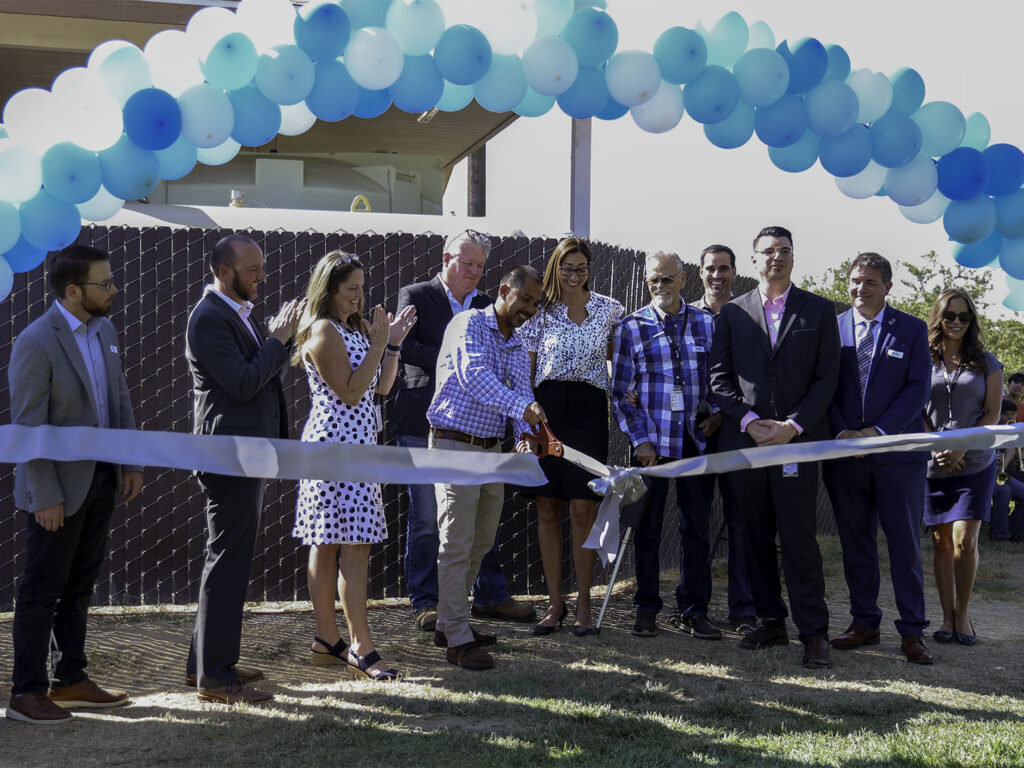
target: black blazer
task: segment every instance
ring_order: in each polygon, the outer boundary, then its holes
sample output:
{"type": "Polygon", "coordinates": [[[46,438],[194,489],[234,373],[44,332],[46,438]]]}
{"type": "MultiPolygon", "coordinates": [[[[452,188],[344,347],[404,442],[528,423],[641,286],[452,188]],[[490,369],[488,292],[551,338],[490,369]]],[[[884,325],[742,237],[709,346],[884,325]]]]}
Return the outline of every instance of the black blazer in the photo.
{"type": "MultiPolygon", "coordinates": [[[[393,434],[427,437],[429,426],[426,419],[426,414],[434,394],[436,364],[445,330],[453,315],[445,286],[437,274],[433,279],[403,287],[399,294],[397,312],[412,304],[416,308],[417,320],[404,341],[401,350],[402,374],[389,425],[393,434]]],[[[493,303],[492,297],[479,293],[472,300],[471,309],[484,308],[493,303]]]]}
{"type": "Polygon", "coordinates": [[[195,434],[219,434],[288,438],[288,417],[281,379],[289,358],[291,344],[284,345],[274,338],[264,339],[261,329],[255,328],[263,343],[259,345],[240,317],[221,298],[207,293],[196,305],[189,316],[186,335],[186,356],[192,376],[194,397],[193,430],[195,434]]]}
{"type": "Polygon", "coordinates": [[[834,304],[826,299],[798,288],[794,284],[788,297],[775,347],[771,346],[760,295],[756,289],[724,305],[717,318],[711,351],[710,376],[712,395],[724,414],[719,450],[749,447],[754,444],[749,436],[740,432],[740,421],[751,409],[761,418],[771,418],[781,421],[791,418],[805,430],[796,440],[823,440],[831,438],[827,414],[838,380],[840,345],[834,304]]]}

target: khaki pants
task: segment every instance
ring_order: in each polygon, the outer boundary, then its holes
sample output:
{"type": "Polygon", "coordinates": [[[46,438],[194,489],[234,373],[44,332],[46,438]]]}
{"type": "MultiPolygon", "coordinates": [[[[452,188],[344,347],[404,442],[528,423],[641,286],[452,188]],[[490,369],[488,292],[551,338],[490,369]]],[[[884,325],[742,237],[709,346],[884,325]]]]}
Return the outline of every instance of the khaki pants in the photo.
{"type": "MultiPolygon", "coordinates": [[[[445,633],[450,648],[474,641],[469,622],[470,610],[469,596],[482,559],[493,546],[504,500],[504,488],[502,483],[490,483],[482,485],[463,485],[435,484],[439,532],[437,630],[445,633]]],[[[489,449],[453,440],[431,438],[431,448],[471,452],[501,452],[500,443],[489,449]]]]}

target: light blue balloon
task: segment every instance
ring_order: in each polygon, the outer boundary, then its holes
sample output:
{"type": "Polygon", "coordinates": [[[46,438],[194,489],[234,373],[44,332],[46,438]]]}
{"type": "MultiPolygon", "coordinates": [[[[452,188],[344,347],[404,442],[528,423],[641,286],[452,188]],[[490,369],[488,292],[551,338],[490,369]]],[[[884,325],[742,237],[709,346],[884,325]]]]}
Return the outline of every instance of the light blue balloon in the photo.
{"type": "Polygon", "coordinates": [[[871,160],[872,150],[871,139],[866,125],[858,124],[840,136],[823,138],[819,150],[819,160],[823,168],[834,176],[842,178],[852,176],[864,170],[871,160]]]}
{"type": "Polygon", "coordinates": [[[922,105],[925,97],[925,84],[921,76],[916,70],[904,67],[891,74],[890,80],[893,90],[893,100],[890,108],[890,112],[911,117],[922,105]]]}
{"type": "Polygon", "coordinates": [[[209,148],[218,146],[229,138],[234,125],[234,113],[230,100],[224,92],[207,83],[203,83],[188,88],[177,98],[182,116],[182,137],[198,148],[209,148]]]}
{"type": "Polygon", "coordinates": [[[706,66],[708,55],[707,44],[697,32],[679,25],[668,29],[659,36],[654,45],[653,54],[659,65],[662,79],[676,85],[687,83],[696,77],[706,66]]]}
{"type": "Polygon", "coordinates": [[[946,232],[952,240],[963,243],[975,243],[983,240],[994,232],[997,219],[997,211],[994,201],[989,197],[982,195],[966,201],[951,201],[943,217],[943,225],[946,232]]]}
{"type": "Polygon", "coordinates": [[[576,53],[581,67],[598,67],[605,63],[616,50],[618,43],[618,29],[612,17],[604,10],[591,7],[585,7],[577,10],[569,20],[562,34],[563,38],[571,45],[576,53]]]}
{"type": "Polygon", "coordinates": [[[725,149],[737,148],[745,144],[754,133],[755,123],[755,109],[747,103],[740,102],[730,116],[724,120],[714,124],[705,125],[703,129],[706,136],[713,145],[725,149]]]}
{"type": "Polygon", "coordinates": [[[708,47],[708,65],[731,67],[747,47],[749,36],[749,30],[744,18],[738,13],[733,11],[726,14],[718,20],[710,31],[702,30],[708,47]]]}
{"type": "Polygon", "coordinates": [[[959,146],[966,132],[966,122],[962,113],[957,107],[947,102],[938,101],[924,104],[912,116],[922,131],[922,154],[934,157],[940,157],[950,152],[959,146]]]}
{"type": "Polygon", "coordinates": [[[45,258],[47,251],[31,245],[21,236],[14,246],[1,255],[14,273],[22,273],[31,271],[40,265],[45,258]]]}
{"type": "Polygon", "coordinates": [[[237,142],[229,138],[223,144],[216,147],[199,149],[197,152],[198,161],[206,165],[213,166],[223,165],[233,159],[240,152],[241,145],[237,142]]]}
{"type": "Polygon", "coordinates": [[[417,114],[434,108],[443,94],[445,81],[437,69],[432,56],[427,54],[419,56],[405,56],[402,73],[399,78],[389,89],[389,97],[398,108],[406,112],[417,114]]]}
{"type": "Polygon", "coordinates": [[[799,173],[812,167],[818,159],[821,140],[819,136],[811,131],[805,131],[804,135],[794,143],[784,147],[769,147],[769,156],[773,164],[781,170],[790,173],[799,173]]]}
{"type": "Polygon", "coordinates": [[[789,81],[789,70],[785,59],[775,50],[764,48],[758,48],[746,52],[736,61],[733,70],[739,89],[740,98],[753,107],[767,106],[776,102],[786,94],[789,81]]]}
{"type": "Polygon", "coordinates": [[[792,47],[784,40],[776,49],[786,60],[790,70],[789,93],[796,94],[805,93],[822,81],[827,71],[829,62],[828,55],[824,47],[818,40],[811,38],[804,38],[795,42],[792,47]]]}
{"type": "Polygon", "coordinates": [[[490,69],[486,75],[473,86],[475,98],[480,105],[489,111],[499,113],[513,110],[525,98],[527,86],[520,58],[515,55],[494,55],[490,69]]]}
{"type": "Polygon", "coordinates": [[[61,142],[50,148],[43,156],[41,162],[43,186],[50,195],[61,201],[72,204],[85,202],[95,195],[101,184],[101,173],[99,161],[96,153],[84,149],[70,142],[61,142]]]}
{"type": "Polygon", "coordinates": [[[968,244],[957,244],[953,249],[953,259],[962,266],[974,269],[988,267],[998,260],[1004,241],[1004,237],[997,232],[993,233],[980,242],[968,244]]]}
{"type": "Polygon", "coordinates": [[[831,44],[826,46],[826,52],[828,60],[828,64],[823,80],[832,80],[845,81],[849,75],[851,70],[851,61],[846,51],[839,45],[831,44]]]}
{"type": "Polygon", "coordinates": [[[251,82],[256,73],[259,57],[253,42],[241,32],[235,32],[224,36],[212,47],[206,57],[200,60],[200,68],[207,82],[225,91],[233,91],[242,88],[251,82]]]}
{"type": "Polygon", "coordinates": [[[368,90],[360,87],[359,92],[359,98],[356,107],[353,112],[353,116],[365,119],[370,119],[378,117],[386,112],[392,103],[387,89],[375,90],[368,90]]]}
{"type": "Polygon", "coordinates": [[[353,30],[365,27],[384,27],[386,22],[386,15],[390,0],[341,0],[341,5],[347,14],[353,30]]]}
{"type": "Polygon", "coordinates": [[[581,66],[573,86],[557,97],[557,103],[564,113],[576,119],[584,119],[596,116],[605,108],[610,97],[608,91],[603,70],[597,67],[581,66]]]}
{"type": "MultiPolygon", "coordinates": [[[[935,162],[929,156],[919,155],[902,167],[888,169],[884,183],[888,195],[893,201],[902,206],[918,206],[931,199],[937,190],[938,174],[935,162]]],[[[940,195],[941,201],[946,199],[940,195]]]]}
{"type": "Polygon", "coordinates": [[[348,16],[339,0],[311,0],[298,9],[293,27],[293,32],[296,43],[313,62],[334,60],[342,54],[351,34],[351,24],[348,16]]]}
{"type": "Polygon", "coordinates": [[[769,106],[758,108],[755,115],[755,130],[761,141],[770,147],[779,148],[787,147],[799,141],[807,130],[807,118],[803,101],[797,96],[788,93],[777,102],[769,106]]]}
{"type": "Polygon", "coordinates": [[[457,85],[471,85],[481,79],[491,67],[493,56],[490,45],[483,33],[477,28],[465,24],[449,27],[443,34],[434,51],[435,63],[439,71],[446,80],[457,85]]]}
{"type": "Polygon", "coordinates": [[[1010,194],[998,197],[995,200],[997,211],[997,222],[996,227],[999,233],[1008,239],[1024,238],[1024,189],[1020,189],[1010,194]]]}
{"type": "Polygon", "coordinates": [[[21,203],[35,196],[42,184],[41,161],[37,155],[26,147],[20,145],[8,146],[6,149],[0,146],[0,200],[15,203],[21,203]]]}
{"type": "Polygon", "coordinates": [[[906,115],[895,113],[891,111],[870,125],[870,130],[872,141],[872,157],[879,165],[889,168],[900,167],[910,162],[920,153],[922,138],[920,129],[916,122],[906,115]]]}
{"type": "Polygon", "coordinates": [[[315,70],[313,62],[297,45],[276,45],[259,57],[255,79],[256,86],[265,97],[276,104],[285,106],[299,103],[309,95],[315,81],[315,70]]]}
{"type": "Polygon", "coordinates": [[[661,85],[660,71],[656,60],[651,54],[637,50],[619,51],[611,57],[605,68],[606,81],[611,98],[630,107],[641,105],[654,97],[661,85]]]}
{"type": "Polygon", "coordinates": [[[694,120],[703,124],[713,124],[724,120],[734,111],[739,100],[739,87],[733,74],[720,66],[708,66],[695,78],[684,86],[683,93],[685,110],[694,120]]]}
{"type": "Polygon", "coordinates": [[[541,94],[529,87],[522,101],[515,107],[514,111],[519,115],[523,117],[538,117],[546,113],[551,110],[555,103],[555,96],[541,94]]]}
{"type": "Polygon", "coordinates": [[[306,105],[317,118],[329,122],[339,121],[352,114],[358,102],[359,96],[359,87],[348,73],[347,68],[340,60],[318,62],[315,66],[315,78],[313,87],[306,99],[306,105]]]}
{"type": "Polygon", "coordinates": [[[537,36],[552,35],[560,35],[575,10],[573,0],[535,0],[534,5],[538,23],[537,36]]]}
{"type": "Polygon", "coordinates": [[[618,102],[613,98],[609,97],[608,101],[603,109],[594,116],[600,119],[608,121],[619,119],[630,111],[628,107],[618,102]]]}
{"type": "Polygon", "coordinates": [[[1019,289],[1010,292],[1003,300],[1002,305],[1015,312],[1020,312],[1024,311],[1024,289],[1019,289]]]}
{"type": "Polygon", "coordinates": [[[150,69],[142,51],[133,44],[123,41],[111,41],[98,47],[89,57],[89,67],[95,71],[103,81],[107,89],[118,101],[123,106],[131,95],[152,85],[150,69]],[[97,54],[102,58],[97,62],[97,54]]]}
{"type": "MultiPolygon", "coordinates": [[[[1002,240],[998,253],[998,265],[1011,277],[1018,280],[1024,279],[1024,238],[1020,239],[1002,240]]],[[[986,239],[983,243],[986,243],[994,237],[1001,237],[997,234],[986,239]]]]}
{"type": "Polygon", "coordinates": [[[436,0],[394,0],[388,9],[384,26],[392,35],[406,56],[420,56],[429,53],[438,43],[445,29],[445,22],[443,10],[436,0]]]}
{"type": "Polygon", "coordinates": [[[844,82],[827,80],[812,88],[804,100],[809,128],[823,138],[836,137],[844,134],[852,128],[856,122],[859,109],[858,99],[852,88],[844,82]]]}
{"type": "Polygon", "coordinates": [[[5,202],[0,202],[0,253],[7,251],[16,244],[21,235],[21,231],[20,218],[18,210],[13,204],[5,202]]]}
{"type": "Polygon", "coordinates": [[[549,35],[539,37],[524,51],[522,59],[523,71],[528,86],[542,95],[556,96],[568,89],[575,80],[579,67],[578,59],[572,47],[562,38],[549,35]]]}
{"type": "MultiPolygon", "coordinates": [[[[937,191],[934,191],[931,197],[914,205],[898,205],[900,213],[910,221],[920,224],[929,224],[941,219],[950,201],[937,191]]],[[[925,158],[930,162],[931,158],[925,158]]]]}
{"type": "Polygon", "coordinates": [[[9,296],[13,286],[13,271],[8,262],[0,256],[0,302],[9,296]]]}
{"type": "Polygon", "coordinates": [[[961,145],[984,151],[988,145],[991,137],[991,131],[989,123],[987,119],[983,114],[975,112],[970,115],[966,118],[966,129],[961,145]]]}
{"type": "Polygon", "coordinates": [[[160,176],[163,180],[176,180],[184,177],[193,169],[197,161],[197,148],[183,137],[179,138],[171,147],[156,152],[160,176]]]}
{"type": "Polygon", "coordinates": [[[243,146],[258,147],[270,142],[277,134],[281,125],[281,111],[279,106],[268,99],[262,94],[255,84],[251,83],[243,88],[232,91],[228,94],[235,116],[231,138],[243,146]]]}
{"type": "Polygon", "coordinates": [[[456,112],[466,107],[473,100],[473,87],[469,85],[457,85],[450,82],[446,81],[442,95],[437,104],[438,109],[445,112],[456,112]]]}
{"type": "Polygon", "coordinates": [[[157,88],[148,88],[139,91],[132,95],[125,104],[123,110],[124,132],[137,146],[153,151],[164,149],[172,145],[181,134],[182,120],[181,111],[175,98],[165,91],[157,88]]]}
{"type": "Polygon", "coordinates": [[[111,194],[123,200],[137,200],[146,197],[155,190],[160,179],[158,161],[154,152],[140,148],[124,135],[115,145],[98,153],[101,168],[102,184],[111,194]]]}
{"type": "Polygon", "coordinates": [[[42,189],[33,199],[22,204],[19,210],[21,222],[21,236],[31,246],[47,251],[59,250],[71,244],[76,239],[81,228],[81,217],[76,207],[72,204],[60,201],[42,189]]]}
{"type": "Polygon", "coordinates": [[[124,200],[115,197],[102,187],[90,200],[76,206],[83,220],[95,222],[103,221],[112,217],[124,206],[124,200]]]}

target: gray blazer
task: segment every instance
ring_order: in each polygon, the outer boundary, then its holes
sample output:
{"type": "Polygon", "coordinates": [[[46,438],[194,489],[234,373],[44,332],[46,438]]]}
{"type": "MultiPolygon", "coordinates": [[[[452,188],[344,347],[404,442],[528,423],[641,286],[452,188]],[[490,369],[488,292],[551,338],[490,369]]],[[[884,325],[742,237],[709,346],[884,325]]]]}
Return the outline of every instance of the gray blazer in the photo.
{"type": "MultiPolygon", "coordinates": [[[[54,302],[42,316],[30,324],[15,340],[8,370],[12,423],[21,425],[84,426],[96,427],[100,425],[87,368],[66,319],[54,302]]],[[[63,503],[65,517],[75,514],[84,501],[91,484],[96,462],[92,460],[65,462],[38,459],[17,465],[15,483],[15,505],[31,513],[63,503]]],[[[101,317],[98,335],[104,352],[108,385],[109,427],[115,429],[135,429],[135,424],[128,388],[121,368],[117,335],[109,319],[101,317]]],[[[117,468],[119,486],[122,471],[142,471],[138,465],[117,468]]]]}

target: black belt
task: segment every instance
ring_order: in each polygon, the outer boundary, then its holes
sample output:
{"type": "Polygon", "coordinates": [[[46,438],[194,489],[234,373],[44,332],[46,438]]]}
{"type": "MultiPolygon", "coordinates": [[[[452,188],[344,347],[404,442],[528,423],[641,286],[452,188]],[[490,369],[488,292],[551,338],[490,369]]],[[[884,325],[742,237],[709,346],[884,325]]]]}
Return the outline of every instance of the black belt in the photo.
{"type": "Polygon", "coordinates": [[[431,428],[430,433],[437,439],[444,439],[453,440],[488,449],[492,448],[500,442],[500,438],[492,437],[482,438],[458,431],[446,429],[439,429],[431,428]]]}

